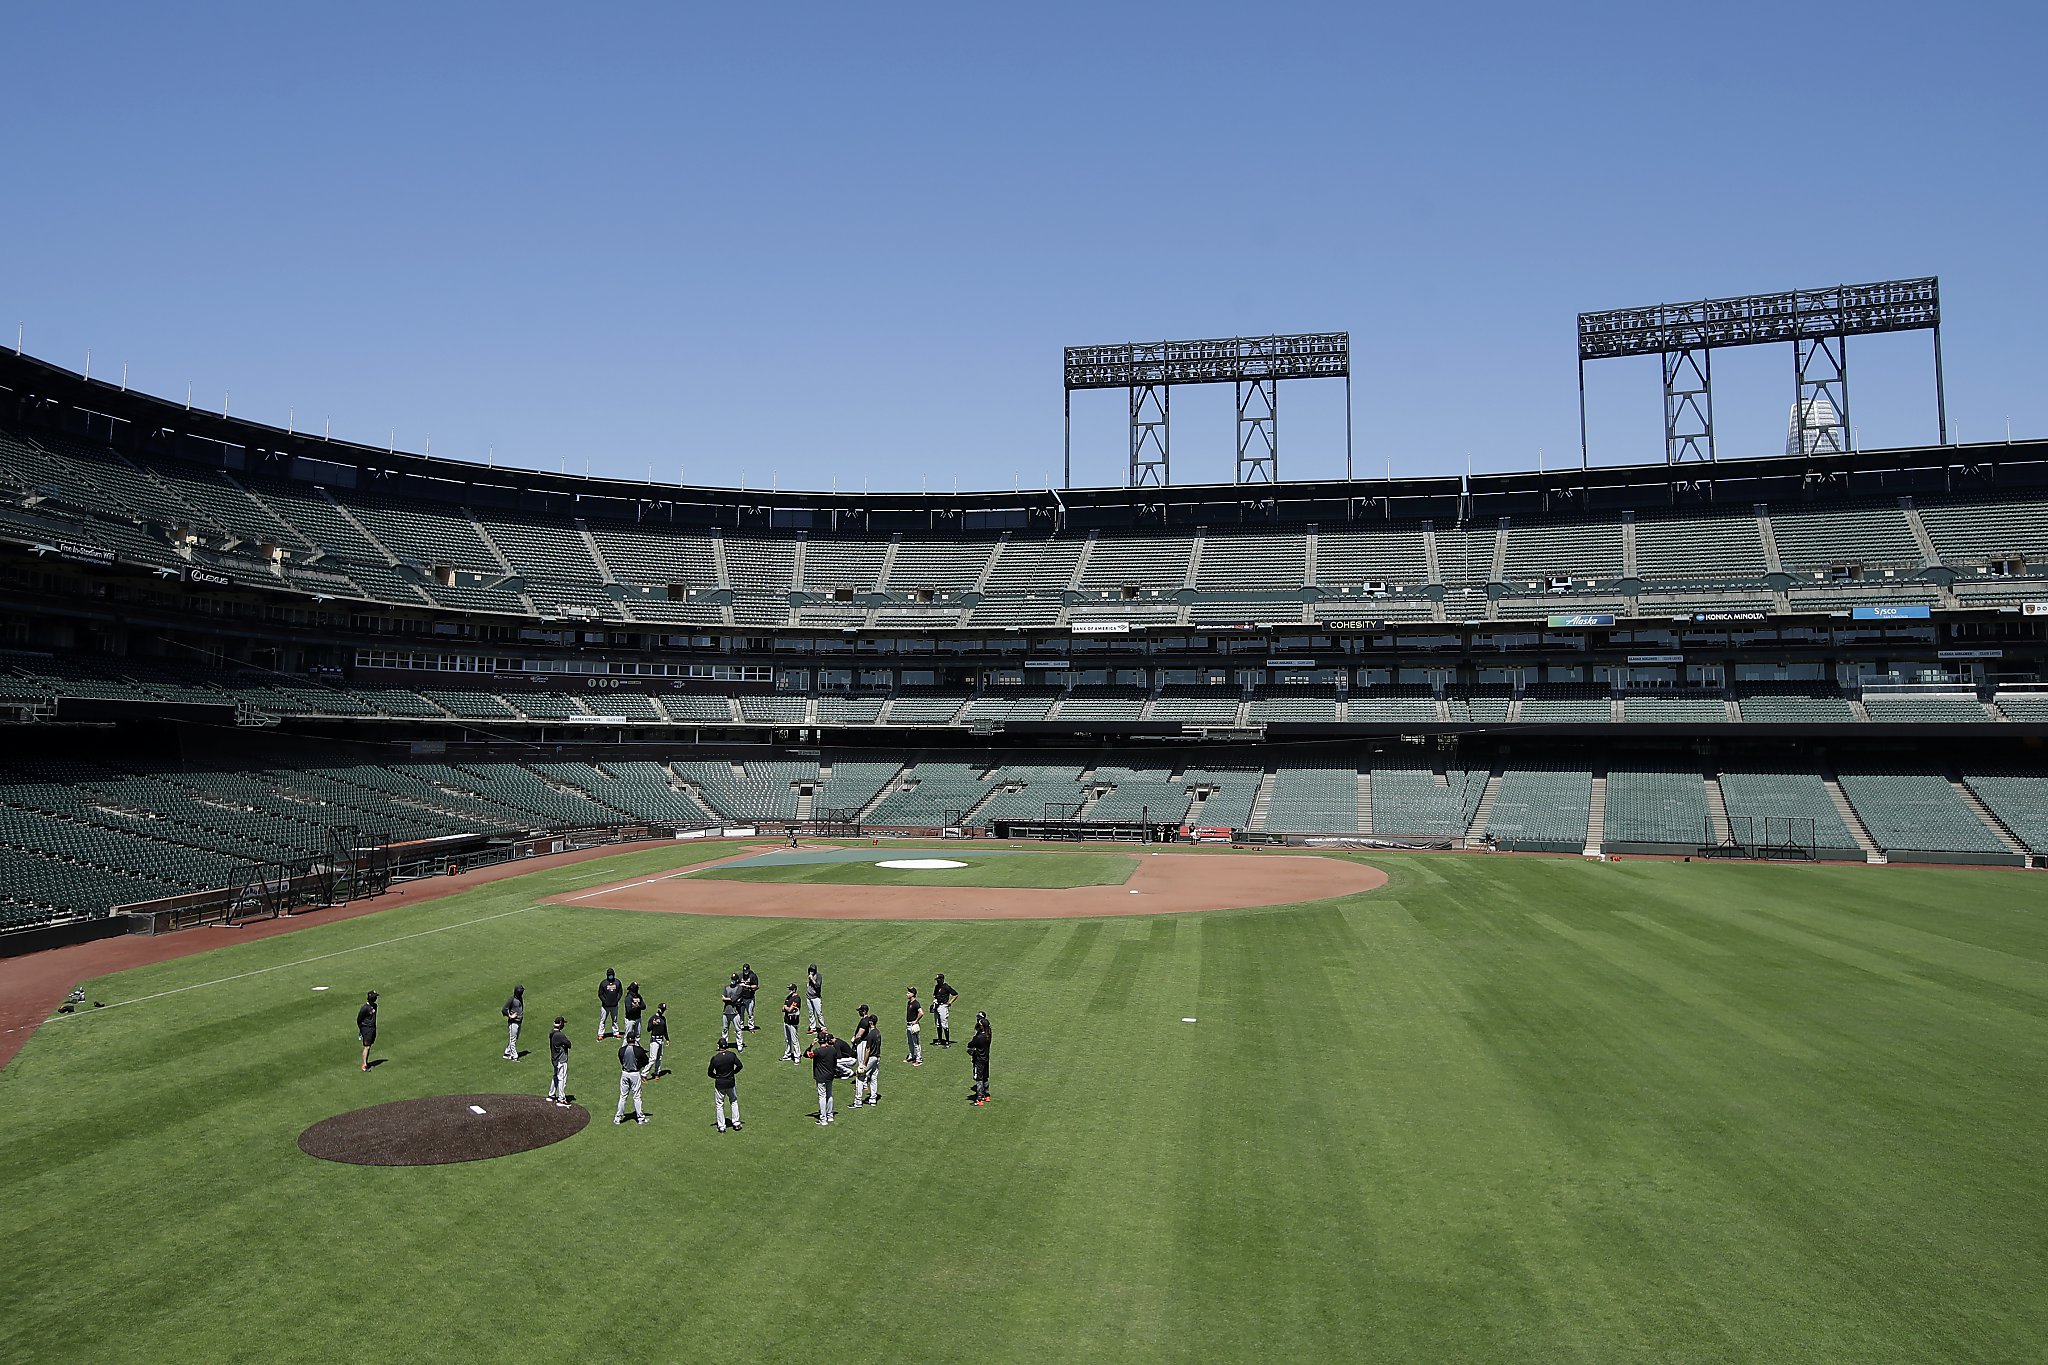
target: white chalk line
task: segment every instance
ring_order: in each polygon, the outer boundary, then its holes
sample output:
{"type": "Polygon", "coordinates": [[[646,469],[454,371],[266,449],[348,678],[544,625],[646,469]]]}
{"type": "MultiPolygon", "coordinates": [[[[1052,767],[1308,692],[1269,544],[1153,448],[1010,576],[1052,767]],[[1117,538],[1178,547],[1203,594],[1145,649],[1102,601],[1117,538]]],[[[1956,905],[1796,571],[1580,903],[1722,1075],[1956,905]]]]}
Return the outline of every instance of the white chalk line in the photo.
{"type": "Polygon", "coordinates": [[[22,1026],[30,1029],[75,1019],[88,1018],[108,1010],[246,979],[255,976],[302,966],[337,957],[495,920],[547,907],[543,902],[528,906],[422,931],[415,932],[357,946],[176,988],[105,1005],[102,1009],[54,1016],[38,1025],[22,1026]]]}
{"type": "Polygon", "coordinates": [[[576,896],[563,898],[567,902],[574,902],[611,893],[686,876],[688,872],[697,869],[686,869],[636,881],[602,888],[576,896]]]}

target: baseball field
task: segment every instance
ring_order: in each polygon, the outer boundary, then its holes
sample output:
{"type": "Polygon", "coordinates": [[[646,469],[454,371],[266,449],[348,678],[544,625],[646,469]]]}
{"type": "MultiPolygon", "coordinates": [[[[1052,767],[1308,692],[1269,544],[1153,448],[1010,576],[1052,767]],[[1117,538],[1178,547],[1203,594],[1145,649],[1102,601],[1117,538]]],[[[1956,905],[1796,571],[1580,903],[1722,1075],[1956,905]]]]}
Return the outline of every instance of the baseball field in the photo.
{"type": "Polygon", "coordinates": [[[698,1360],[2039,1361],[2048,1333],[2048,925],[2038,878],[2021,873],[1422,855],[1282,859],[1229,853],[962,853],[957,845],[888,855],[963,862],[963,869],[881,869],[878,859],[756,862],[709,878],[673,875],[715,851],[666,846],[499,880],[433,900],[241,943],[233,930],[192,930],[224,946],[86,983],[107,1006],[46,1022],[0,1074],[0,1360],[698,1360]],[[592,1122],[550,1146],[461,1164],[367,1167],[308,1157],[298,1136],[319,1121],[390,1101],[543,1092],[548,1019],[571,1020],[571,1089],[592,1122]],[[887,1023],[883,1103],[818,1127],[809,1068],[780,1063],[779,998],[813,961],[823,969],[828,1023],[843,1034],[864,1002],[887,1023]],[[650,1125],[613,1127],[617,1044],[598,1041],[595,987],[608,966],[670,1007],[669,1075],[646,1086],[650,1125]],[[903,990],[941,970],[960,988],[956,1036],[984,1009],[995,1024],[990,1105],[971,1107],[963,1046],[903,1063],[903,990]],[[705,1064],[719,1024],[719,990],[745,960],[765,985],[740,1080],[746,1131],[715,1133],[705,1064]],[[821,914],[866,895],[910,918],[804,918],[796,900],[737,914],[715,896],[816,897],[821,914]],[[1173,868],[1190,886],[1250,885],[1256,908],[1167,914],[1173,868]],[[526,1058],[505,1062],[499,1008],[516,981],[527,990],[526,1058]],[[354,1011],[368,988],[382,996],[376,1068],[359,1071],[354,1011]],[[1332,871],[1386,884],[1291,904],[1260,904],[1332,871]],[[973,917],[977,897],[1036,897],[998,918],[973,917]]]}

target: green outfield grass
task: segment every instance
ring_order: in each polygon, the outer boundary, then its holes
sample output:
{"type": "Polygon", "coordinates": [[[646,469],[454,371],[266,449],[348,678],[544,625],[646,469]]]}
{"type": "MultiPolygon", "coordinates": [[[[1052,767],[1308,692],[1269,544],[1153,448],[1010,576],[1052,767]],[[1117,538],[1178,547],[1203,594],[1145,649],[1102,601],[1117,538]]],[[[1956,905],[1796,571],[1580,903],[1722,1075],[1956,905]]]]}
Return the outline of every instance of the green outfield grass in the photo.
{"type": "Polygon", "coordinates": [[[794,1360],[2039,1361],[2048,1323],[2048,934],[2038,879],[2025,874],[1429,856],[1374,857],[1393,877],[1383,892],[1312,906],[1179,917],[971,923],[716,919],[537,904],[537,897],[673,868],[699,852],[661,849],[481,887],[438,902],[208,953],[91,984],[94,997],[128,1004],[47,1025],[0,1076],[0,1359],[130,1361],[696,1359],[794,1360]],[[397,1170],[333,1166],[296,1151],[303,1126],[354,1106],[427,1094],[544,1089],[541,1056],[506,1064],[497,1008],[515,980],[526,984],[530,1020],[568,1012],[576,1041],[571,1083],[599,1120],[556,1147],[475,1165],[397,1170]],[[816,1128],[808,1073],[780,1066],[772,1003],[741,1076],[747,1132],[716,1136],[704,1070],[722,981],[745,959],[774,994],[818,961],[833,1025],[866,1000],[889,1020],[885,1104],[816,1128]],[[649,1086],[650,1127],[613,1128],[614,1048],[594,1041],[595,985],[607,965],[641,980],[675,1017],[674,1076],[649,1086]],[[963,1049],[903,1066],[899,1002],[941,969],[997,1021],[993,1105],[971,1108],[963,1049]],[[352,1013],[365,987],[384,993],[380,1068],[357,1072],[352,1013]]]}
{"type": "Polygon", "coordinates": [[[977,857],[957,844],[947,848],[891,850],[891,858],[941,858],[966,864],[956,869],[893,869],[866,862],[819,863],[710,868],[690,875],[696,878],[737,881],[837,885],[929,886],[1056,889],[1123,884],[1138,866],[1134,855],[1111,853],[1025,853],[977,857]]]}

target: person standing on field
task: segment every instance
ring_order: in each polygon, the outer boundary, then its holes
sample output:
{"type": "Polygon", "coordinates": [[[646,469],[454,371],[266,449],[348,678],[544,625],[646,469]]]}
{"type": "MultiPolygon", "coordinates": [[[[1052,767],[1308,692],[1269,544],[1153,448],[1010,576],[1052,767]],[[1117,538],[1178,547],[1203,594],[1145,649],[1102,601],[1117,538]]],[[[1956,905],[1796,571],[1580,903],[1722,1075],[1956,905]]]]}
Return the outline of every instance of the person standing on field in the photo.
{"type": "Polygon", "coordinates": [[[623,1037],[629,1041],[638,1042],[641,1037],[641,1022],[646,1008],[637,981],[627,985],[624,1001],[625,1031],[623,1037]]]}
{"type": "Polygon", "coordinates": [[[665,1015],[665,1002],[658,1004],[654,1013],[647,1022],[649,1060],[644,1075],[648,1079],[658,1079],[661,1074],[661,1063],[668,1039],[668,1027],[665,1015]]]}
{"type": "Polygon", "coordinates": [[[359,1008],[357,1022],[359,1038],[362,1048],[361,1070],[365,1072],[371,1070],[370,1055],[376,1038],[378,993],[373,990],[367,993],[366,1002],[359,1008]]]}
{"type": "Polygon", "coordinates": [[[861,1107],[864,1102],[871,1108],[879,1105],[880,1060],[882,1027],[878,1016],[870,1013],[868,1007],[864,1004],[859,1007],[860,1022],[854,1036],[856,1059],[855,1072],[854,1107],[861,1107]]]}
{"type": "Polygon", "coordinates": [[[798,986],[791,982],[782,1007],[783,1025],[785,1030],[786,1048],[781,1060],[800,1064],[802,1051],[799,1031],[802,1012],[798,986]]]}
{"type": "Polygon", "coordinates": [[[759,978],[748,963],[743,963],[739,976],[742,992],[742,1003],[744,1010],[744,1019],[743,1026],[746,1031],[759,1031],[755,1022],[755,1000],[760,984],[759,978]]]}
{"type": "Polygon", "coordinates": [[[839,1060],[842,1054],[838,1042],[827,1032],[820,1029],[810,1052],[819,1103],[818,1122],[821,1127],[833,1122],[833,1083],[838,1075],[839,1060]]]}
{"type": "Polygon", "coordinates": [[[644,1124],[649,1121],[642,1108],[641,1096],[642,1084],[641,1074],[647,1063],[647,1054],[635,1039],[627,1038],[617,1052],[621,1069],[619,1096],[613,1123],[617,1125],[623,1122],[627,1101],[630,1096],[637,1124],[644,1124]]]}
{"type": "Polygon", "coordinates": [[[949,1047],[953,1044],[950,1035],[950,1009],[959,994],[946,979],[944,973],[937,973],[932,996],[936,1018],[936,1046],[949,1047]]]}
{"type": "Polygon", "coordinates": [[[907,997],[906,1004],[907,1064],[921,1067],[921,1023],[924,1011],[917,994],[917,988],[913,985],[906,988],[907,997]]]}
{"type": "Polygon", "coordinates": [[[619,1035],[619,1008],[624,986],[619,982],[614,969],[608,968],[598,990],[598,998],[601,1006],[599,1041],[619,1035]]]}
{"type": "Polygon", "coordinates": [[[509,1060],[518,1060],[518,1040],[523,1018],[523,985],[516,984],[510,997],[500,1011],[508,1026],[508,1041],[503,1056],[509,1060]]]}
{"type": "Polygon", "coordinates": [[[729,1036],[739,1052],[744,1050],[742,1023],[743,1006],[741,998],[742,988],[739,975],[735,972],[721,992],[722,1009],[720,1038],[722,1043],[729,1036]]]}
{"type": "Polygon", "coordinates": [[[723,1038],[710,1060],[707,1069],[707,1076],[714,1081],[714,1101],[717,1132],[724,1133],[727,1127],[726,1110],[730,1104],[732,1131],[738,1131],[742,1129],[736,1086],[736,1074],[743,1069],[743,1063],[737,1053],[724,1045],[723,1038]]]}
{"type": "Polygon", "coordinates": [[[566,1017],[558,1015],[554,1021],[554,1026],[549,1038],[549,1048],[551,1064],[551,1083],[547,1098],[560,1106],[566,1107],[570,1101],[567,1088],[568,1062],[571,1042],[566,1031],[566,1017]]]}
{"type": "Polygon", "coordinates": [[[970,1093],[976,1107],[987,1104],[991,1097],[989,1087],[990,1053],[992,1030],[985,1013],[977,1013],[975,1030],[967,1045],[973,1072],[974,1086],[970,1093]]]}
{"type": "Polygon", "coordinates": [[[813,1030],[822,1030],[825,1026],[822,1001],[822,976],[818,965],[814,963],[807,968],[806,995],[810,1022],[813,1030]]]}

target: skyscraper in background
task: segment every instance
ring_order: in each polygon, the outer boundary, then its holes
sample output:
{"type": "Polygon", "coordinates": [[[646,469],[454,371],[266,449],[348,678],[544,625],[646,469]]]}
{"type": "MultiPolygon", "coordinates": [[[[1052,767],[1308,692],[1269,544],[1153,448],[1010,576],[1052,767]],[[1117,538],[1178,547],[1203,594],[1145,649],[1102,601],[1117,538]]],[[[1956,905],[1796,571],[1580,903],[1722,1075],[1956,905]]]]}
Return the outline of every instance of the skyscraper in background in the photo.
{"type": "Polygon", "coordinates": [[[1832,401],[1825,396],[1817,396],[1793,403],[1789,413],[1785,453],[1789,455],[1846,452],[1849,447],[1849,436],[1832,401]],[[1800,417],[1802,406],[1805,411],[1805,441],[1802,450],[1800,417]]]}

